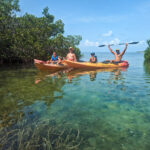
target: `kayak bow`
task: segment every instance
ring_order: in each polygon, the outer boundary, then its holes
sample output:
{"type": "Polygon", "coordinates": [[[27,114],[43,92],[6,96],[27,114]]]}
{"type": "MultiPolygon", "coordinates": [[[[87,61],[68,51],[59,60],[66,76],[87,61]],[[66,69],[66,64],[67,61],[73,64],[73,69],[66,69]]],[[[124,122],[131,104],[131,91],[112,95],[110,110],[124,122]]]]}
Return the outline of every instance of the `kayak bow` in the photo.
{"type": "Polygon", "coordinates": [[[67,68],[69,67],[65,64],[59,64],[61,65],[55,64],[49,64],[45,61],[34,59],[34,65],[38,68],[36,69],[42,70],[46,70],[44,71],[48,70],[51,71],[55,71],[62,70],[67,68]]]}

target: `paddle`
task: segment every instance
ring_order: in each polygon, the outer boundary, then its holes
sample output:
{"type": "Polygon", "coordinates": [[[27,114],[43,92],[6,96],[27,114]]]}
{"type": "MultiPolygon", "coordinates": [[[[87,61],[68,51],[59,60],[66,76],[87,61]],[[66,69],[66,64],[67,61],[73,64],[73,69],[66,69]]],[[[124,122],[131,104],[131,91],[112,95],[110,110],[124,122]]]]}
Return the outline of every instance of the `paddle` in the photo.
{"type": "MultiPolygon", "coordinates": [[[[140,42],[129,42],[131,43],[127,43],[130,44],[138,44],[140,42]]],[[[97,47],[103,47],[108,45],[100,45],[97,47]]],[[[120,43],[117,45],[124,45],[126,43],[120,43]]],[[[110,44],[110,46],[116,45],[114,44],[110,44]]]]}

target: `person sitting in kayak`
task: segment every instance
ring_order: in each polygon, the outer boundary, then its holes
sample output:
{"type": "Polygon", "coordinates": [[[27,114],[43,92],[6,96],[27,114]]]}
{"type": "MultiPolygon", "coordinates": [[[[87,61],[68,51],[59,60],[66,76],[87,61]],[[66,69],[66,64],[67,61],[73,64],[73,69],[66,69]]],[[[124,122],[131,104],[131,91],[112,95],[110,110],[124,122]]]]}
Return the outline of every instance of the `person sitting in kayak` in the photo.
{"type": "Polygon", "coordinates": [[[59,64],[61,63],[61,59],[56,55],[56,52],[53,52],[53,54],[50,60],[49,62],[48,60],[48,63],[59,64]]]}
{"type": "Polygon", "coordinates": [[[94,55],[96,54],[92,52],[91,54],[91,58],[90,58],[89,62],[94,63],[98,62],[97,61],[97,56],[94,55]]]}
{"type": "Polygon", "coordinates": [[[73,52],[74,50],[71,46],[69,49],[69,53],[67,54],[66,59],[70,61],[77,61],[76,56],[73,52]]]}
{"type": "Polygon", "coordinates": [[[121,54],[119,48],[118,50],[117,48],[115,53],[110,47],[110,45],[108,45],[108,47],[111,53],[113,53],[115,57],[115,60],[111,60],[110,62],[120,63],[123,56],[127,48],[128,44],[127,42],[125,45],[124,51],[123,49],[122,53],[121,54]]]}

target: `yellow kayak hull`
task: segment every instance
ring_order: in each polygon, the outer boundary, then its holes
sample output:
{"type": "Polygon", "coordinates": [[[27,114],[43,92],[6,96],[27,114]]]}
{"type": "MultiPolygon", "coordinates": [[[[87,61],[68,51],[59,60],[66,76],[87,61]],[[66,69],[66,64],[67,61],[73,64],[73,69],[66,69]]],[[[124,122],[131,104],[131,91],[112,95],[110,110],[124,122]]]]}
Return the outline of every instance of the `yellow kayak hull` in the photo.
{"type": "Polygon", "coordinates": [[[69,67],[79,69],[94,69],[109,68],[117,68],[124,67],[128,67],[129,65],[127,61],[122,61],[122,62],[117,64],[116,62],[116,64],[112,63],[107,63],[107,64],[99,62],[97,63],[83,62],[76,62],[65,60],[64,59],[64,63],[68,65],[69,67]]]}

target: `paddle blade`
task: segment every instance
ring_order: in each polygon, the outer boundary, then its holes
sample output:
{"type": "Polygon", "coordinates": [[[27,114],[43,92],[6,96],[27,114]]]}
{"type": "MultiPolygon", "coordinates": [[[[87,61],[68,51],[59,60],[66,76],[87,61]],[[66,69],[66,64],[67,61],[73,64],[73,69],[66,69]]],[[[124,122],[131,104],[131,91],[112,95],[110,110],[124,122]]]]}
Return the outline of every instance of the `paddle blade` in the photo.
{"type": "Polygon", "coordinates": [[[130,44],[138,44],[140,42],[130,42],[132,43],[127,43],[130,44]]]}
{"type": "MultiPolygon", "coordinates": [[[[140,42],[129,42],[131,43],[127,43],[130,44],[138,44],[140,42]]],[[[118,45],[125,45],[125,43],[121,43],[118,45]]]]}
{"type": "Polygon", "coordinates": [[[100,45],[97,47],[103,47],[107,45],[105,45],[100,45]]]}

